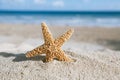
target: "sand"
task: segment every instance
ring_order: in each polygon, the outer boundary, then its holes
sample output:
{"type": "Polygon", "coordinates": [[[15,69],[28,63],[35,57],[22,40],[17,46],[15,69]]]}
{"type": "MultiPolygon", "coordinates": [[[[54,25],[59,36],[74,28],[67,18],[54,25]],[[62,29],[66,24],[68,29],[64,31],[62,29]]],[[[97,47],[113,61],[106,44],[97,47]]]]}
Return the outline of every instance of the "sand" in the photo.
{"type": "MultiPolygon", "coordinates": [[[[75,62],[61,62],[57,60],[52,61],[54,62],[45,63],[42,61],[45,57],[45,55],[38,56],[30,59],[25,58],[25,52],[30,50],[34,48],[43,43],[43,39],[41,33],[41,29],[39,25],[27,25],[15,24],[17,25],[0,24],[0,75],[0,80],[119,80],[120,78],[120,51],[112,50],[108,45],[107,47],[99,44],[97,41],[98,38],[103,39],[114,40],[119,41],[119,37],[117,36],[119,33],[119,29],[115,29],[115,27],[113,30],[100,28],[101,29],[91,28],[80,28],[76,27],[75,30],[76,32],[68,42],[63,45],[65,46],[62,47],[66,54],[75,60],[75,62]],[[104,33],[105,35],[102,37],[101,31],[106,32],[111,32],[110,34],[104,33]],[[88,37],[88,35],[93,34],[94,37],[88,37]],[[97,33],[99,34],[94,34],[92,33],[93,31],[97,33]],[[82,35],[86,35],[87,37],[86,38],[82,35]],[[107,37],[104,36],[108,35],[107,36],[107,37]],[[85,31],[87,32],[82,32],[85,31]]],[[[54,37],[58,36],[68,29],[70,27],[50,27],[54,37]]],[[[102,41],[99,43],[103,42],[104,45],[104,41],[100,40],[102,41]]]]}

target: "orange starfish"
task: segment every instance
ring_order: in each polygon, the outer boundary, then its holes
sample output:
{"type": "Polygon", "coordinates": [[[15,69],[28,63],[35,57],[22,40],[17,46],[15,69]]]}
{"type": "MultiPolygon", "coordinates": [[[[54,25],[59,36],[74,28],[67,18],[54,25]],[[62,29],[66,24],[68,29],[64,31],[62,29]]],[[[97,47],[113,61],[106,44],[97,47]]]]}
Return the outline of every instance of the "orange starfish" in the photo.
{"type": "Polygon", "coordinates": [[[26,57],[29,57],[27,58],[32,57],[33,57],[39,54],[46,54],[45,62],[46,61],[47,62],[51,61],[55,58],[56,58],[61,61],[65,61],[69,62],[74,61],[66,55],[65,54],[63,50],[62,51],[61,47],[64,43],[66,41],[69,39],[73,32],[73,29],[68,30],[66,33],[56,39],[53,38],[51,33],[50,33],[48,28],[46,24],[45,23],[41,23],[42,31],[45,43],[43,45],[39,46],[31,51],[30,51],[26,53],[26,57]]]}

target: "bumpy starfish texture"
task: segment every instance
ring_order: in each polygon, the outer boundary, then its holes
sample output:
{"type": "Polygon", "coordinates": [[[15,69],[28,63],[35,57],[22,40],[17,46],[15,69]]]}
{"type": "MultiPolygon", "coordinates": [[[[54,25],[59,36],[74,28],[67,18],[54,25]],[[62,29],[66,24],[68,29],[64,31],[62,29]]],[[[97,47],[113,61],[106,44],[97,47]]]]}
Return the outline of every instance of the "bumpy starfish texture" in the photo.
{"type": "Polygon", "coordinates": [[[69,62],[74,61],[66,55],[65,54],[63,50],[62,51],[61,47],[71,36],[74,31],[73,30],[73,29],[68,30],[68,31],[61,36],[56,39],[54,39],[47,26],[45,23],[41,23],[42,31],[44,39],[44,43],[45,42],[43,45],[39,46],[36,48],[32,50],[27,52],[26,55],[26,57],[31,58],[29,57],[33,57],[39,54],[46,54],[45,62],[47,62],[51,61],[55,58],[56,58],[61,61],[64,61],[69,62]]]}

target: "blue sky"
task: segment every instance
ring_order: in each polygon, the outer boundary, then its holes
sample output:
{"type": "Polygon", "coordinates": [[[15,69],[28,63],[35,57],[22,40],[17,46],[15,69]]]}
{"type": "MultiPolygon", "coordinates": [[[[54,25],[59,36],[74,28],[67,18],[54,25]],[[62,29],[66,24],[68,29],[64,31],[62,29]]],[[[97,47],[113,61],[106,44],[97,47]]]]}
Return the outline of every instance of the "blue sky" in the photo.
{"type": "Polygon", "coordinates": [[[120,0],[0,0],[0,10],[67,10],[82,11],[105,11],[109,10],[107,11],[120,11],[120,0]]]}

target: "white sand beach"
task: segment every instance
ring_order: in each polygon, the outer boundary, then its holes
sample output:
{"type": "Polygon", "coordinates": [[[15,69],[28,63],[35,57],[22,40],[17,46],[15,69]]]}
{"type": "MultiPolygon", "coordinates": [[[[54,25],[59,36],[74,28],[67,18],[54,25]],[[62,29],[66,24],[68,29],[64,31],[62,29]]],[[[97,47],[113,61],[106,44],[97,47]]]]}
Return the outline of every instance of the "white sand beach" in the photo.
{"type": "MultiPolygon", "coordinates": [[[[116,49],[102,43],[107,43],[101,40],[117,40],[119,41],[120,38],[118,37],[120,29],[102,29],[104,28],[98,29],[94,28],[94,29],[85,28],[81,28],[75,27],[75,31],[74,35],[70,38],[70,40],[63,45],[62,48],[68,56],[69,56],[76,61],[74,62],[63,62],[56,60],[52,62],[45,63],[42,61],[45,57],[45,55],[37,56],[33,58],[28,59],[25,57],[25,53],[30,50],[44,43],[43,40],[40,25],[22,25],[18,24],[14,25],[6,24],[0,24],[0,80],[120,80],[120,51],[113,50],[111,49],[116,49]],[[111,32],[110,35],[106,33],[111,32]],[[102,41],[99,43],[98,39],[102,41]],[[102,30],[103,32],[104,33],[100,34],[102,30]],[[92,33],[90,32],[95,32],[93,33],[92,33]],[[96,33],[98,34],[94,34],[94,33],[96,33]]],[[[70,27],[50,27],[50,29],[52,33],[55,38],[67,30],[70,27]]]]}

